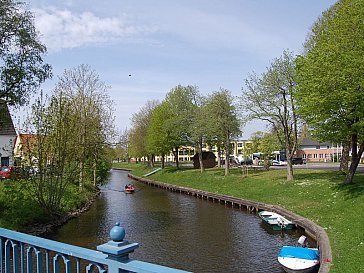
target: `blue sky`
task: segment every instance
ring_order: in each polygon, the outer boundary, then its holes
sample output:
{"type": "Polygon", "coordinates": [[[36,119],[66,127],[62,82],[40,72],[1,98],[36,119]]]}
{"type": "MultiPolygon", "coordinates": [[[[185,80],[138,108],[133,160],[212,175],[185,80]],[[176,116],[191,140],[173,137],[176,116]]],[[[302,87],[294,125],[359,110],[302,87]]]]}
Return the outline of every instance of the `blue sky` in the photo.
{"type": "MultiPolygon", "coordinates": [[[[162,101],[168,91],[177,85],[197,85],[204,95],[223,87],[230,90],[234,95],[239,96],[246,77],[252,71],[259,73],[263,72],[273,59],[280,56],[285,48],[300,54],[302,45],[313,23],[321,13],[337,1],[331,0],[187,0],[180,1],[174,0],[67,0],[63,1],[33,0],[29,4],[29,8],[35,15],[35,24],[41,35],[41,39],[49,50],[45,60],[53,66],[54,78],[46,82],[41,88],[46,92],[51,92],[57,79],[65,69],[73,68],[81,64],[89,64],[111,88],[109,94],[115,105],[116,125],[121,131],[130,126],[130,116],[136,112],[149,100],[157,99],[162,101]]],[[[243,129],[245,138],[254,131],[266,129],[259,123],[252,123],[243,129]]]]}

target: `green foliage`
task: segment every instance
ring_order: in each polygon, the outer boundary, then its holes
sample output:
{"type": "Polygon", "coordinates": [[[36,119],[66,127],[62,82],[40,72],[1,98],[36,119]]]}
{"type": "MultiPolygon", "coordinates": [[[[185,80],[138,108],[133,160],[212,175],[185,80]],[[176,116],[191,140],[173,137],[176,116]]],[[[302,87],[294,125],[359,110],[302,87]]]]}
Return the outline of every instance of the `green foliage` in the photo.
{"type": "Polygon", "coordinates": [[[193,129],[193,124],[196,110],[198,106],[199,96],[199,92],[197,86],[185,86],[179,85],[174,88],[166,95],[165,102],[169,105],[170,109],[171,115],[166,123],[169,132],[172,134],[170,135],[172,147],[178,147],[191,144],[191,133],[193,129]]]}
{"type": "Polygon", "coordinates": [[[8,228],[21,228],[26,226],[34,222],[42,222],[50,219],[47,217],[46,212],[40,208],[38,204],[34,199],[34,197],[30,188],[29,181],[23,180],[8,180],[0,182],[0,226],[8,228]]]}
{"type": "Polygon", "coordinates": [[[254,134],[253,132],[251,139],[253,143],[253,151],[260,152],[261,152],[266,155],[270,155],[273,151],[282,150],[282,146],[277,137],[276,134],[269,132],[255,132],[254,134]]]}
{"type": "MultiPolygon", "coordinates": [[[[5,180],[0,182],[0,226],[4,228],[21,230],[25,230],[35,224],[44,224],[49,223],[54,220],[53,215],[41,207],[34,197],[33,186],[31,180],[5,180]]],[[[80,193],[78,189],[78,185],[71,185],[65,192],[63,200],[62,198],[60,213],[63,214],[81,208],[94,194],[94,189],[87,186],[84,192],[80,193]]]]}
{"type": "Polygon", "coordinates": [[[169,121],[172,117],[171,109],[169,103],[164,102],[157,106],[153,111],[151,117],[149,126],[147,130],[147,149],[151,154],[160,155],[165,155],[169,153],[173,148],[174,141],[173,140],[173,133],[168,125],[169,121]]]}
{"type": "Polygon", "coordinates": [[[129,145],[128,143],[129,151],[129,155],[133,157],[138,158],[146,157],[151,154],[149,154],[147,148],[147,136],[148,128],[150,124],[150,120],[153,112],[159,103],[158,101],[148,101],[138,112],[133,114],[132,119],[132,128],[129,134],[129,145]]]}
{"type": "Polygon", "coordinates": [[[216,144],[221,143],[225,143],[227,137],[230,139],[239,136],[241,132],[240,127],[240,123],[237,116],[237,112],[236,107],[234,103],[234,99],[230,91],[222,88],[220,90],[214,92],[208,96],[205,110],[205,114],[208,119],[209,127],[208,126],[209,131],[207,132],[210,136],[210,138],[215,140],[216,144]]]}
{"type": "Polygon", "coordinates": [[[353,154],[350,169],[344,183],[351,183],[358,163],[364,148],[364,102],[363,98],[364,94],[363,79],[364,61],[362,57],[364,50],[364,27],[363,23],[364,17],[364,3],[360,0],[340,0],[315,23],[306,46],[306,54],[297,58],[297,78],[298,86],[296,94],[300,114],[304,117],[317,137],[322,140],[329,140],[339,143],[347,143],[351,141],[353,154]],[[361,148],[356,153],[357,147],[361,148]]]}
{"type": "Polygon", "coordinates": [[[364,34],[364,28],[362,22],[364,15],[363,1],[339,1],[336,5],[324,14],[317,23],[311,34],[311,42],[306,55],[297,58],[298,84],[298,91],[296,95],[299,105],[299,110],[314,130],[315,134],[322,139],[340,142],[347,139],[353,133],[360,133],[362,139],[362,131],[364,124],[364,114],[362,110],[364,106],[362,98],[364,93],[362,72],[364,65],[362,55],[364,48],[363,40],[364,34]]]}
{"type": "Polygon", "coordinates": [[[2,0],[0,3],[0,68],[0,99],[6,100],[9,105],[22,105],[27,103],[32,93],[36,92],[40,84],[51,76],[51,66],[43,63],[43,56],[46,52],[46,48],[39,40],[39,35],[34,26],[33,15],[28,11],[24,10],[25,4],[12,0],[2,0]]]}

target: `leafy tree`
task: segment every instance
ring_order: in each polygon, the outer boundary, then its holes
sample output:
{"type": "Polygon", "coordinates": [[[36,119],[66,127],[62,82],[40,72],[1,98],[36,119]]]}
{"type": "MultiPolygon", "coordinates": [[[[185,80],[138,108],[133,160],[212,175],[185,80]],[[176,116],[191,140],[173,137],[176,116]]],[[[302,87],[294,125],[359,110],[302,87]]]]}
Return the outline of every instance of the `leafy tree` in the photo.
{"type": "Polygon", "coordinates": [[[148,101],[138,112],[133,114],[131,121],[132,121],[132,127],[130,131],[129,140],[129,149],[130,155],[138,159],[139,158],[147,157],[151,166],[153,166],[153,154],[149,153],[147,146],[147,134],[151,119],[154,109],[158,106],[159,102],[155,100],[151,101],[148,101]]]}
{"type": "Polygon", "coordinates": [[[208,108],[205,99],[201,97],[194,111],[194,118],[191,124],[191,139],[197,151],[199,160],[200,169],[201,173],[204,172],[203,155],[203,146],[208,143],[212,141],[209,133],[211,124],[209,118],[210,118],[208,108]]]}
{"type": "Polygon", "coordinates": [[[122,159],[128,162],[129,164],[129,135],[130,133],[128,129],[126,128],[123,132],[119,133],[119,138],[114,149],[114,154],[113,158],[115,159],[117,158],[118,160],[122,159]]]}
{"type": "Polygon", "coordinates": [[[194,114],[196,107],[196,102],[198,94],[198,88],[194,86],[186,86],[178,85],[169,92],[166,96],[165,102],[168,103],[171,110],[171,118],[168,119],[168,123],[166,125],[171,133],[170,137],[174,147],[173,151],[175,158],[177,167],[179,166],[178,153],[179,147],[187,145],[192,143],[191,136],[191,124],[193,124],[194,118],[194,114]]]}
{"type": "Polygon", "coordinates": [[[167,125],[172,115],[170,106],[167,102],[163,102],[156,107],[153,111],[147,133],[147,150],[151,153],[156,155],[160,155],[162,159],[162,167],[164,169],[165,157],[173,148],[174,143],[171,129],[167,125]]]}
{"type": "Polygon", "coordinates": [[[273,152],[282,149],[281,144],[277,137],[277,134],[274,132],[263,132],[259,131],[252,134],[251,139],[253,143],[252,147],[253,151],[257,151],[262,153],[264,162],[264,166],[268,169],[269,169],[271,157],[273,152]]]}
{"type": "Polygon", "coordinates": [[[214,92],[207,97],[206,106],[206,110],[209,115],[209,121],[210,129],[208,133],[210,135],[210,139],[214,139],[216,143],[223,143],[225,151],[225,176],[229,175],[229,165],[230,147],[230,143],[232,138],[237,136],[241,133],[240,128],[240,123],[237,117],[236,108],[233,102],[234,99],[230,91],[226,89],[220,88],[220,90],[214,92]]]}
{"type": "Polygon", "coordinates": [[[252,147],[253,151],[257,151],[263,153],[267,158],[271,155],[273,151],[281,150],[281,144],[277,138],[276,134],[273,132],[263,132],[259,131],[252,134],[251,139],[253,143],[252,147]]]}
{"type": "Polygon", "coordinates": [[[31,165],[36,167],[36,175],[31,176],[32,181],[31,186],[33,187],[35,198],[41,207],[45,209],[51,216],[57,216],[61,211],[61,201],[69,185],[77,180],[77,165],[74,159],[77,151],[73,148],[74,133],[73,129],[76,121],[72,118],[72,107],[70,102],[62,97],[52,97],[47,107],[42,95],[32,107],[32,115],[29,119],[29,123],[33,125],[35,137],[32,141],[32,149],[27,152],[30,153],[31,165]]]}
{"type": "Polygon", "coordinates": [[[352,183],[354,175],[364,149],[364,102],[363,98],[364,94],[363,81],[364,60],[362,57],[364,50],[363,40],[364,36],[364,2],[357,0],[340,0],[320,17],[314,25],[305,46],[306,54],[297,58],[298,87],[296,95],[299,107],[299,111],[313,129],[314,133],[319,139],[330,140],[337,143],[351,143],[351,162],[344,183],[352,183]]]}
{"type": "Polygon", "coordinates": [[[0,3],[0,68],[0,99],[4,99],[10,105],[22,105],[28,102],[30,95],[36,91],[41,83],[51,76],[51,69],[50,65],[44,63],[43,56],[46,52],[46,48],[39,40],[38,34],[34,26],[33,15],[28,11],[24,10],[24,4],[13,0],[2,0],[0,3]]]}
{"type": "MultiPolygon", "coordinates": [[[[69,70],[65,70],[55,88],[55,94],[60,97],[64,97],[72,104],[72,110],[71,114],[77,122],[73,128],[75,138],[73,142],[77,151],[76,157],[79,164],[79,186],[81,191],[83,189],[85,180],[85,165],[86,161],[92,158],[94,174],[93,177],[95,176],[100,151],[105,145],[109,137],[114,131],[113,103],[106,92],[109,88],[105,83],[100,80],[96,72],[87,65],[81,65],[69,70]]],[[[94,178],[94,185],[97,183],[94,178]]]]}
{"type": "Polygon", "coordinates": [[[295,85],[295,66],[293,54],[285,50],[282,56],[273,61],[267,71],[260,76],[254,73],[250,75],[246,81],[246,87],[243,91],[243,108],[249,113],[247,118],[254,119],[259,119],[268,122],[271,126],[273,131],[277,132],[277,136],[286,152],[287,162],[287,180],[290,181],[294,179],[293,173],[292,158],[297,148],[298,139],[297,135],[298,127],[298,120],[295,107],[295,100],[293,96],[295,85]]]}

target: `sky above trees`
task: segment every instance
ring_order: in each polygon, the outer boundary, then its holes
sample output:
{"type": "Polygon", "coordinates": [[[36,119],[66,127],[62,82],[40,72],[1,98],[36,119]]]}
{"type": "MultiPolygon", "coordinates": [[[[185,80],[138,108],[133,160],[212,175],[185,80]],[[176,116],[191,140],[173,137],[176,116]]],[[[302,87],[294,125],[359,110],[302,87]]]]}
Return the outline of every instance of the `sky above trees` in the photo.
{"type": "MultiPolygon", "coordinates": [[[[69,0],[63,1],[32,0],[28,6],[35,16],[35,23],[48,50],[46,61],[53,66],[54,78],[43,85],[43,89],[49,93],[64,70],[83,64],[88,64],[97,71],[101,79],[111,86],[110,95],[116,106],[116,124],[121,131],[130,126],[130,117],[149,100],[157,99],[162,100],[171,89],[178,84],[187,85],[197,85],[202,93],[210,93],[222,87],[231,91],[233,95],[239,96],[247,74],[253,71],[260,73],[266,69],[271,60],[281,55],[285,48],[300,54],[307,34],[314,22],[321,13],[332,5],[336,1],[298,0],[294,1],[288,0],[226,1],[208,0],[188,1],[146,0],[75,1],[69,0]]],[[[266,129],[260,125],[249,124],[244,130],[244,136],[248,136],[254,131],[266,129]]]]}

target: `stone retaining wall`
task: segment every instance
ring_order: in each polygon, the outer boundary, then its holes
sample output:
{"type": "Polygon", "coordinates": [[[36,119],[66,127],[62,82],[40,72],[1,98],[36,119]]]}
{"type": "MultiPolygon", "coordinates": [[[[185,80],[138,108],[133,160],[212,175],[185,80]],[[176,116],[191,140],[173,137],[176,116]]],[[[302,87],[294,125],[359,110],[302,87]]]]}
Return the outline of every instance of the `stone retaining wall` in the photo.
{"type": "Polygon", "coordinates": [[[298,227],[302,228],[311,237],[316,240],[320,251],[320,268],[318,273],[329,273],[332,257],[331,248],[328,236],[323,228],[311,221],[305,218],[287,210],[279,206],[262,203],[238,198],[215,193],[184,187],[173,185],[139,177],[128,172],[128,176],[132,179],[148,185],[160,188],[174,192],[181,193],[212,201],[217,201],[233,207],[245,208],[248,212],[257,212],[263,210],[267,210],[275,212],[289,219],[298,227]]]}

